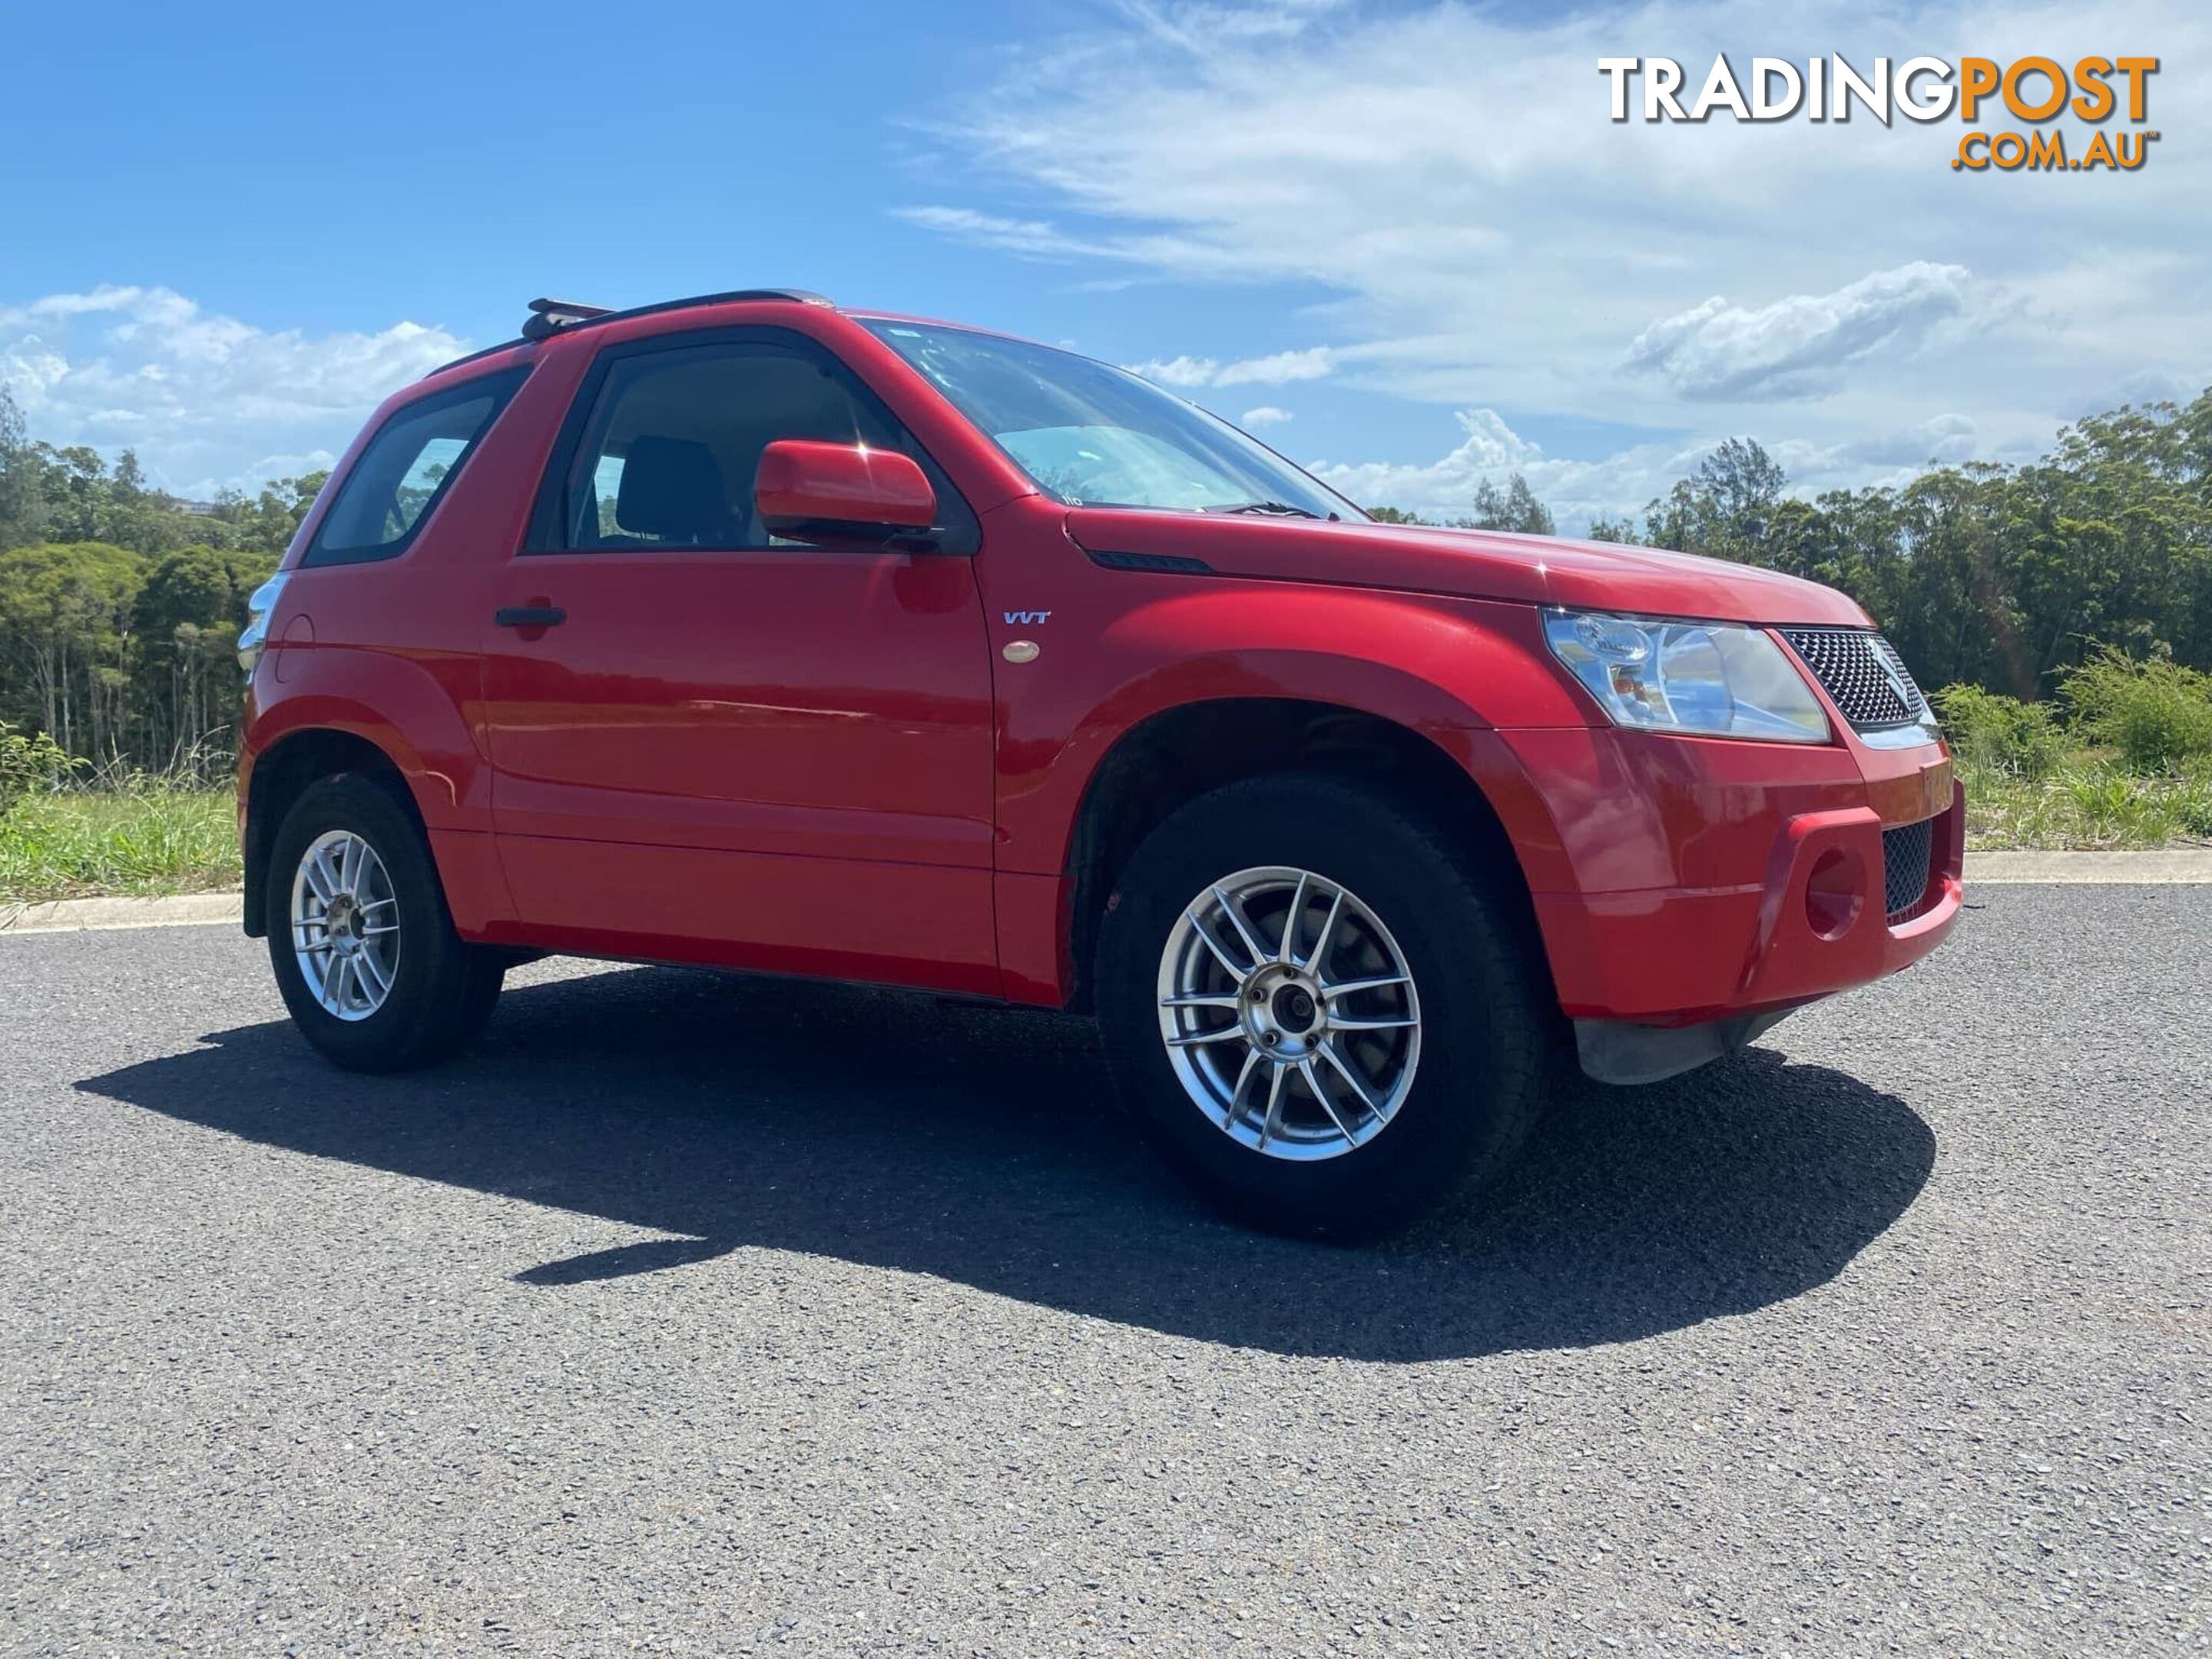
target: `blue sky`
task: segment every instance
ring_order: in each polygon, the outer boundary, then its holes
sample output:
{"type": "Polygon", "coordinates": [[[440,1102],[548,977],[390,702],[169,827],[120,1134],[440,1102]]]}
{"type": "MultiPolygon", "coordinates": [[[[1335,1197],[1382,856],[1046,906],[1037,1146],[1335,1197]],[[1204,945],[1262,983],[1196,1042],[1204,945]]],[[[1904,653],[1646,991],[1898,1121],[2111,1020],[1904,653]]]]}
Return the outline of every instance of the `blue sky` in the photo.
{"type": "Polygon", "coordinates": [[[552,8],[39,7],[11,21],[10,126],[46,139],[0,155],[0,369],[40,436],[138,449],[157,479],[193,491],[302,465],[340,447],[374,398],[451,352],[508,335],[537,293],[617,305],[763,281],[814,287],[842,301],[985,323],[1141,367],[1233,419],[1262,410],[1267,440],[1368,498],[1445,511],[1484,477],[1521,468],[1570,520],[1637,506],[1722,436],[1758,434],[1808,488],[1895,479],[1925,460],[2031,455],[2065,418],[2121,398],[2190,392],[2212,377],[2200,69],[2212,35],[2194,8],[2119,3],[2088,21],[2064,9],[1814,6],[1779,24],[1771,6],[1661,0],[1631,9],[1444,6],[986,3],[952,6],[552,8]],[[2071,50],[2161,52],[2155,161],[2126,179],[1960,178],[1945,164],[1959,130],[1619,128],[1607,122],[1601,53],[1914,55],[2071,50]]]}

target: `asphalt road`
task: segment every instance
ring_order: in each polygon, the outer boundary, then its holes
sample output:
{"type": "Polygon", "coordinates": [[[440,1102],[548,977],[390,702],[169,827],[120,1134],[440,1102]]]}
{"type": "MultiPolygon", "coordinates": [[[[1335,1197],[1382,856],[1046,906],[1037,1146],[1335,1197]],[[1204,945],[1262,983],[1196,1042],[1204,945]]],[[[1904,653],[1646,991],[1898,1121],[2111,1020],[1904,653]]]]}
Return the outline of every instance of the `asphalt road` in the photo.
{"type": "Polygon", "coordinates": [[[1211,1219],[1122,1139],[1087,1028],[1062,1019],[674,971],[545,964],[519,976],[479,1052],[424,1077],[362,1081],[323,1067],[284,1025],[258,946],[215,927],[0,939],[0,1642],[6,1654],[787,1652],[995,1654],[2194,1653],[2212,1645],[2212,1225],[2206,1120],[2212,1048],[2212,887],[1986,889],[1950,948],[1903,979],[1800,1015],[1736,1063],[1644,1092],[1578,1091],[1560,1104],[1513,1186],[1480,1218],[1387,1249],[1349,1252],[1254,1237],[1211,1219]]]}

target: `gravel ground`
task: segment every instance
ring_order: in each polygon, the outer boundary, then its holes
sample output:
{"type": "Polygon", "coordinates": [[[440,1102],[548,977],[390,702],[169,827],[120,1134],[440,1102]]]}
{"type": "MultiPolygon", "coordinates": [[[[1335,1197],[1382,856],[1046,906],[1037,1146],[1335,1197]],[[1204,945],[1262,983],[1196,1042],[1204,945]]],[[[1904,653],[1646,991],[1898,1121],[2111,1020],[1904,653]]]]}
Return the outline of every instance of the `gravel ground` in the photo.
{"type": "Polygon", "coordinates": [[[613,1653],[1241,1654],[2163,1653],[2212,1647],[2212,1278],[2205,1079],[2212,1073],[2212,887],[1987,889],[1950,947],[1903,979],[1798,1016],[1735,1063],[1644,1092],[1582,1090],[1561,1103],[1516,1182],[1483,1217],[1387,1249],[1351,1252],[1266,1240],[1213,1221],[1121,1139],[1087,1027],[1060,1018],[666,970],[544,964],[519,975],[479,1052],[428,1076],[365,1081],[324,1068],[285,1027],[258,946],[214,927],[0,939],[0,1642],[7,1654],[613,1653]]]}

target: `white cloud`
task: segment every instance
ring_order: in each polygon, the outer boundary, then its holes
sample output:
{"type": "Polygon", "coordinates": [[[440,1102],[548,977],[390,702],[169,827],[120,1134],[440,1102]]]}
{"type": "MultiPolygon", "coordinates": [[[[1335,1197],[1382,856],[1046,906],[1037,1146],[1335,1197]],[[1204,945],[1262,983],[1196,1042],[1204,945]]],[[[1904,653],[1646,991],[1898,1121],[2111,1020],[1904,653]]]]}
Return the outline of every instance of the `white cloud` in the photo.
{"type": "Polygon", "coordinates": [[[1222,386],[1249,384],[1273,386],[1313,380],[1326,377],[1333,368],[1333,354],[1326,346],[1303,349],[1288,350],[1225,364],[1213,378],[1212,384],[1222,386]]]}
{"type": "Polygon", "coordinates": [[[1160,384],[1181,389],[1245,385],[1276,386],[1327,378],[1334,365],[1334,355],[1327,346],[1282,351],[1263,356],[1223,362],[1210,357],[1184,356],[1130,365],[1131,371],[1160,384]]]}
{"type": "MultiPolygon", "coordinates": [[[[1067,232],[1049,220],[1020,219],[957,206],[931,204],[895,210],[894,217],[973,245],[995,249],[1039,260],[1062,262],[1080,259],[1113,260],[1178,270],[1202,271],[1218,281],[1254,280],[1256,273],[1240,270],[1233,254],[1209,249],[1200,242],[1176,236],[1132,234],[1091,237],[1067,232]]],[[[1101,286],[1111,289],[1121,279],[1110,279],[1101,286]]]]}
{"type": "MultiPolygon", "coordinates": [[[[1297,313],[1332,382],[1432,403],[1690,434],[1686,452],[1747,431],[1838,483],[1875,481],[1932,421],[1962,420],[1934,440],[1946,455],[2013,456],[2044,447],[2064,418],[2160,375],[2194,389],[2212,380],[2212,283],[2204,280],[2201,156],[2169,139],[2140,171],[2120,175],[1966,174],[1948,165],[1964,123],[1612,124],[1598,57],[1658,52],[1700,67],[1719,52],[1849,56],[2108,56],[2117,38],[2160,43],[2148,125],[2172,124],[2212,95],[2212,11],[2169,0],[2119,0],[2088,11],[2046,0],[1899,1],[1817,0],[1784,16],[1766,0],[1646,0],[1633,8],[1283,7],[1152,0],[1109,10],[1103,27],[1014,58],[934,133],[983,196],[1005,187],[1028,207],[1000,223],[956,202],[915,211],[913,222],[1007,252],[1194,284],[1272,283],[1332,296],[1297,313]]],[[[1182,389],[1220,386],[1230,354],[1188,336],[1162,339],[1150,371],[1182,389]]],[[[1634,507],[1644,451],[1680,449],[1672,439],[1627,448],[1576,488],[1619,487],[1609,510],[1634,507]]],[[[2078,150],[2087,130],[2060,122],[2078,150]]]]}
{"type": "Polygon", "coordinates": [[[271,331],[215,313],[168,289],[104,285],[88,293],[52,295],[0,308],[0,376],[21,407],[33,435],[57,443],[84,443],[108,450],[135,446],[150,478],[161,487],[194,496],[226,486],[252,488],[278,463],[293,471],[328,462],[383,396],[467,349],[467,343],[442,329],[402,321],[374,333],[337,332],[312,337],[295,329],[271,331]]]}
{"type": "Polygon", "coordinates": [[[1463,410],[1455,416],[1463,434],[1462,443],[1435,462],[1421,465],[1369,462],[1346,463],[1319,459],[1309,463],[1309,469],[1343,493],[1365,506],[1393,506],[1439,518],[1464,511],[1480,481],[1520,471],[1526,474],[1542,461],[1540,450],[1517,435],[1494,410],[1463,410]]]}
{"type": "Polygon", "coordinates": [[[899,210],[896,216],[906,222],[977,245],[1042,258],[1104,255],[1112,252],[1110,244],[1070,238],[1048,221],[1020,220],[967,209],[931,205],[899,210]]]}
{"type": "Polygon", "coordinates": [[[1905,349],[1924,338],[1939,323],[1965,313],[1969,271],[1962,266],[1916,262],[1893,270],[1877,271],[1827,294],[1793,295],[1753,310],[1717,295],[1688,310],[1654,322],[1634,338],[1624,359],[1627,369],[1662,376],[1690,398],[1760,400],[1824,395],[1839,388],[1845,367],[1879,350],[1905,349]]]}
{"type": "Polygon", "coordinates": [[[253,495],[268,481],[295,477],[333,467],[340,452],[325,448],[299,452],[268,453],[222,476],[206,476],[183,483],[165,485],[187,500],[211,500],[224,489],[234,489],[253,495]]]}
{"type": "MultiPolygon", "coordinates": [[[[1595,517],[1628,518],[1639,523],[1646,505],[1696,468],[1721,437],[1681,444],[1641,443],[1595,460],[1553,457],[1515,431],[1494,409],[1469,409],[1455,414],[1462,441],[1437,459],[1425,463],[1309,461],[1307,468],[1361,505],[1395,507],[1439,520],[1468,515],[1478,487],[1486,480],[1501,484],[1517,471],[1553,512],[1563,533],[1580,534],[1595,517]]],[[[1794,493],[1808,495],[1825,489],[1902,483],[1925,465],[1969,459],[1975,449],[1975,424],[1965,415],[1948,414],[1908,427],[1833,446],[1787,439],[1767,446],[1791,476],[1794,493]]]]}
{"type": "Polygon", "coordinates": [[[1486,480],[1499,483],[1518,471],[1553,512],[1564,533],[1578,533],[1595,517],[1633,514],[1696,465],[1711,446],[1641,445],[1598,461],[1554,459],[1513,430],[1496,410],[1486,408],[1459,410],[1455,417],[1462,435],[1460,444],[1433,462],[1413,464],[1316,460],[1306,464],[1317,476],[1363,506],[1392,506],[1437,521],[1468,514],[1478,487],[1486,480]]]}
{"type": "Polygon", "coordinates": [[[1184,356],[1164,361],[1156,360],[1129,365],[1130,371],[1162,386],[1180,389],[1198,388],[1211,385],[1219,367],[1216,360],[1184,356]]]}
{"type": "Polygon", "coordinates": [[[1292,411],[1272,405],[1262,405],[1244,411],[1239,424],[1248,428],[1286,423],[1294,420],[1292,411]]]}

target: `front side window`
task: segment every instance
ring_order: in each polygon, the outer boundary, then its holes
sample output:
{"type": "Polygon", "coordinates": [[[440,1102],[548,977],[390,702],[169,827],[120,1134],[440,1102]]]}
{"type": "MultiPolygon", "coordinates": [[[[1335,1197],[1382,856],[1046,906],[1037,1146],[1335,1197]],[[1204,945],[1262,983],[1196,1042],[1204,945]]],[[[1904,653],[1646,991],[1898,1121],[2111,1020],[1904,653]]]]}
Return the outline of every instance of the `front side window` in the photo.
{"type": "Polygon", "coordinates": [[[1065,504],[1147,507],[1212,512],[1273,512],[1319,518],[1363,519],[1359,508],[1228,423],[1124,370],[1066,351],[969,330],[880,319],[860,319],[927,380],[1044,490],[1065,504]]]}
{"type": "Polygon", "coordinates": [[[368,445],[344,480],[301,561],[303,566],[366,562],[394,557],[406,550],[433,507],[454,480],[465,458],[520,384],[526,369],[484,377],[420,400],[395,412],[368,445]]]}
{"type": "Polygon", "coordinates": [[[570,455],[557,480],[557,500],[544,501],[532,544],[538,550],[656,549],[746,550],[805,545],[768,532],[757,511],[753,492],[763,453],[775,440],[799,439],[902,450],[921,462],[939,495],[939,546],[962,539],[948,520],[965,512],[955,493],[890,416],[848,376],[804,349],[757,340],[726,340],[616,352],[605,365],[570,455]]]}

